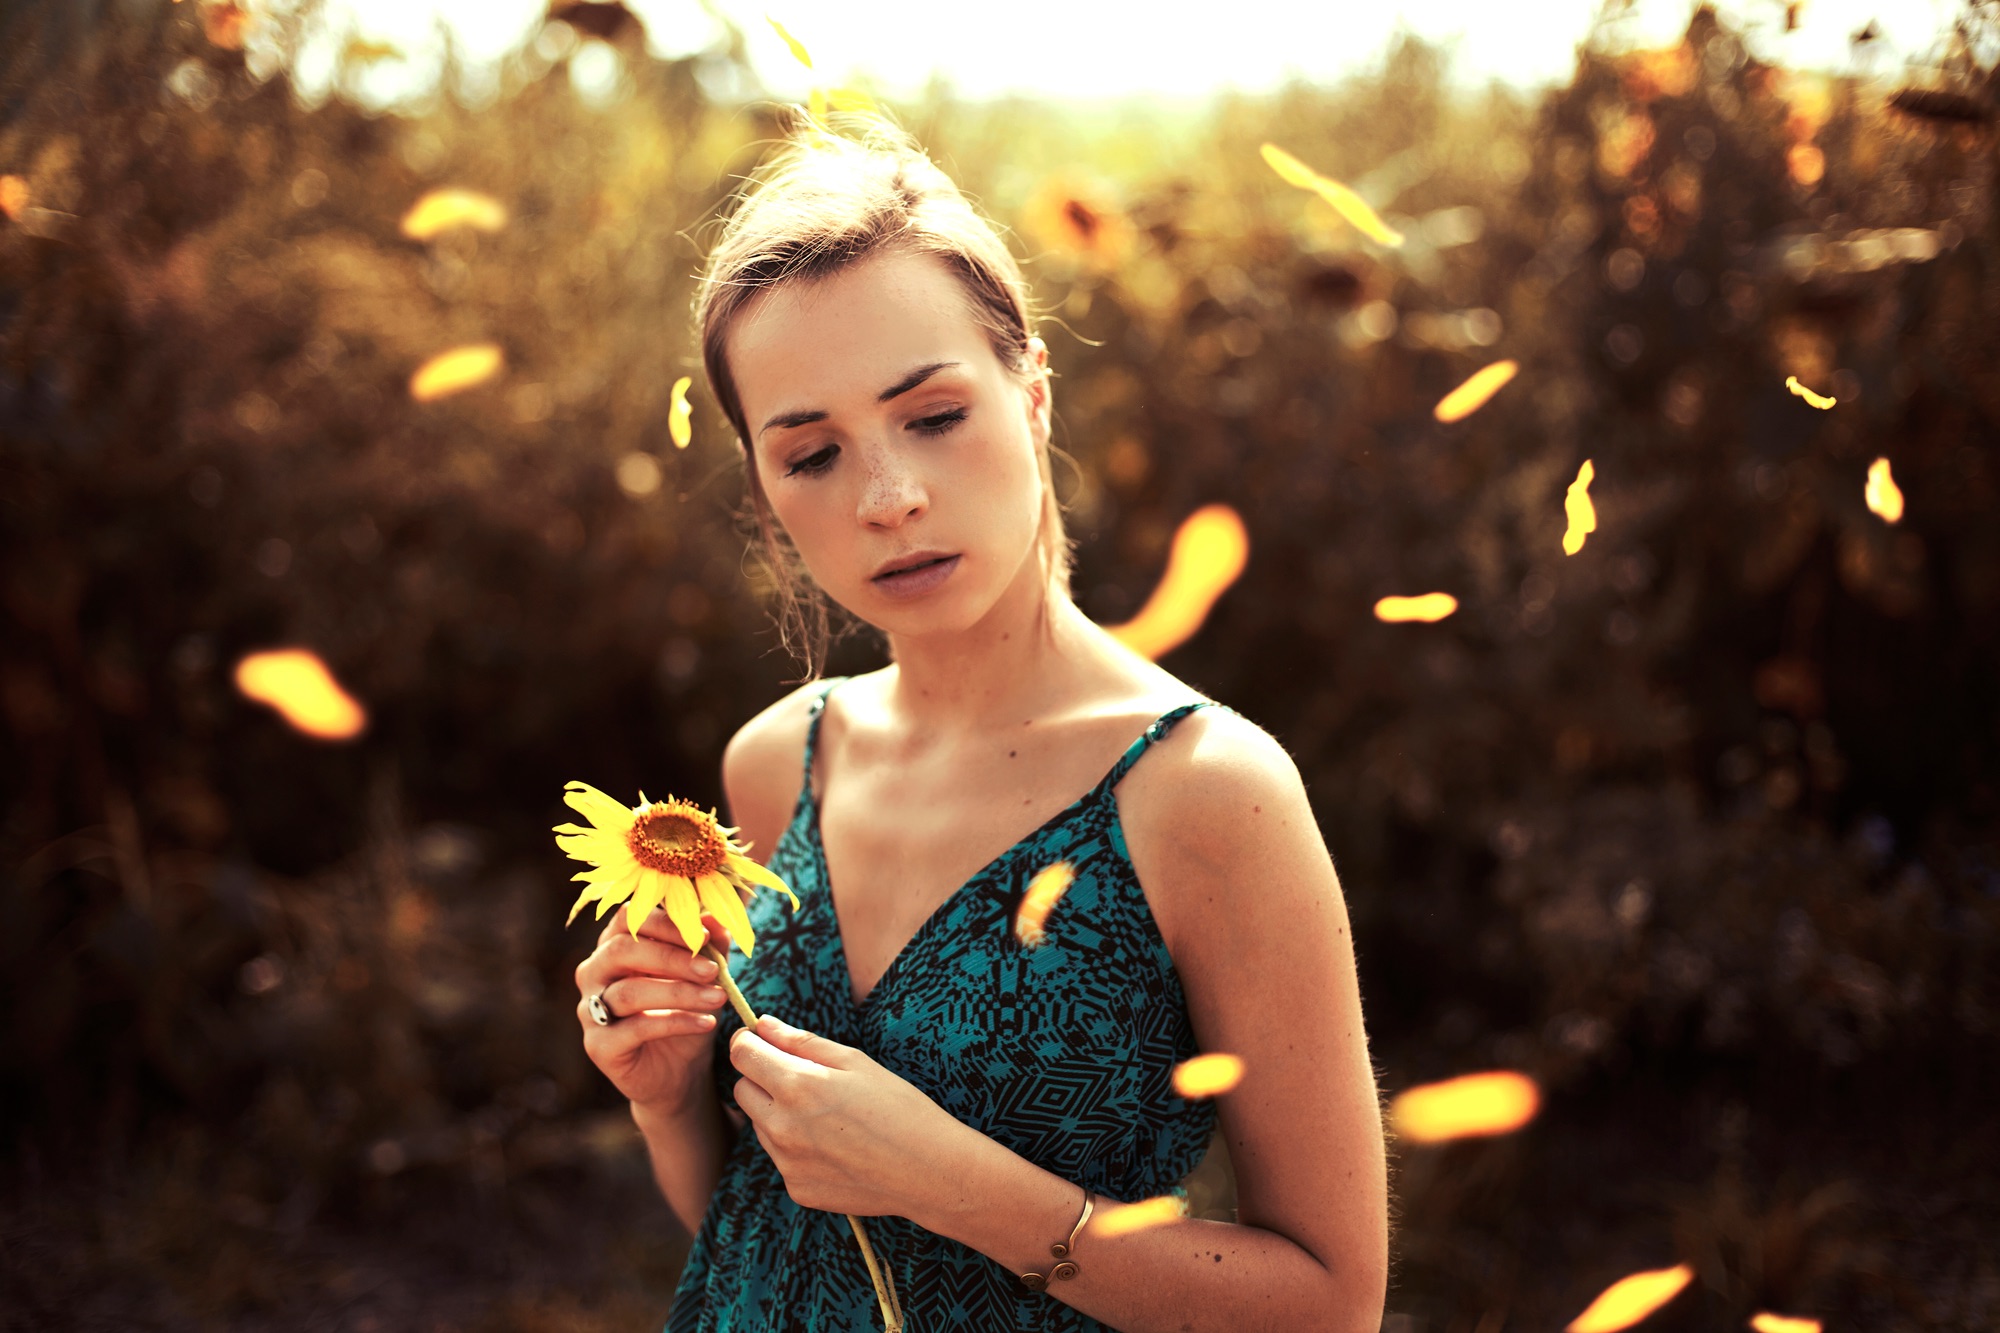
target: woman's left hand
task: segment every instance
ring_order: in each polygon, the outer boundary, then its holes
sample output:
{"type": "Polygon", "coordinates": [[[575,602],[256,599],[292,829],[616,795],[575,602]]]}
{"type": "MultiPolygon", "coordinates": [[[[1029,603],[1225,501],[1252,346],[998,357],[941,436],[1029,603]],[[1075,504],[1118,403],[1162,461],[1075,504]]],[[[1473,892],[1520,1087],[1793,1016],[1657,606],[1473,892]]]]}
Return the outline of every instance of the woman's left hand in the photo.
{"type": "Polygon", "coordinates": [[[920,1193],[929,1183],[956,1178],[948,1160],[965,1127],[914,1085],[878,1064],[862,1051],[787,1025],[766,1013],[754,1029],[739,1029],[730,1040],[730,1062],[743,1075],[733,1094],[784,1179],[788,1195],[802,1207],[857,1216],[912,1215],[921,1205],[920,1193]]]}

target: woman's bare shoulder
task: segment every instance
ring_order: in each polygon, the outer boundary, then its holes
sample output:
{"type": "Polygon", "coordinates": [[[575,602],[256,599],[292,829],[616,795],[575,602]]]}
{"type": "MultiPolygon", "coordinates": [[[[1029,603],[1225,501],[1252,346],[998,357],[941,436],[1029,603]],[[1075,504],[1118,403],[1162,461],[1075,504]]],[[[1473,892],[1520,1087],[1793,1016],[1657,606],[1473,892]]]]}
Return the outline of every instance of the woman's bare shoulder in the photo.
{"type": "Polygon", "coordinates": [[[805,740],[809,726],[811,705],[825,687],[823,681],[805,684],[769,705],[742,725],[725,746],[722,761],[722,779],[731,822],[742,830],[758,852],[767,855],[781,833],[801,787],[805,740]]]}

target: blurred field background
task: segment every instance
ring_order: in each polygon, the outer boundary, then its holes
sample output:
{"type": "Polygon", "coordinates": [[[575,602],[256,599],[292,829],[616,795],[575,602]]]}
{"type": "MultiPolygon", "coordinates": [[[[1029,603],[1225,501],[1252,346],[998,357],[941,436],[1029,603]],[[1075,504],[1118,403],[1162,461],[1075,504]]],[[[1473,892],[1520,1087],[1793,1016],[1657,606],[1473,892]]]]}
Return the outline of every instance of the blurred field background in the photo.
{"type": "MultiPolygon", "coordinates": [[[[1015,237],[1046,307],[1083,609],[1122,622],[1147,599],[1181,519],[1219,501],[1245,518],[1249,566],[1167,667],[1271,729],[1304,772],[1354,912],[1366,1009],[1385,1092],[1484,1068],[1531,1073],[1546,1105],[1519,1134],[1399,1152],[1391,1333],[1558,1329],[1623,1273],[1686,1261],[1697,1279],[1646,1327],[1721,1330],[1776,1309],[1845,1329],[1975,1330],[2000,1326],[2000,979],[2000,149],[2000,4],[1974,0],[1921,63],[1861,78],[1771,68],[1705,9],[1678,46],[1580,50],[1572,81],[1542,94],[1454,88],[1438,49],[1404,39],[1364,75],[1169,115],[932,95],[891,108],[1015,237]],[[1379,247],[1259,158],[1267,140],[1361,191],[1408,239],[1379,247]],[[1445,391],[1504,356],[1520,376],[1465,421],[1432,418],[1445,391]],[[1588,458],[1599,528],[1564,556],[1564,491],[1588,458]],[[1438,624],[1380,623],[1377,598],[1441,590],[1460,605],[1438,624]],[[1872,461],[1887,457],[1907,510],[1891,524],[1864,503],[1872,461]],[[1839,401],[1821,412],[1786,390],[1787,375],[1839,401]]],[[[202,0],[0,4],[0,800],[0,1325],[6,1328],[620,1330],[660,1325],[687,1241],[655,1195],[624,1107],[580,1052],[571,973],[595,931],[561,928],[572,890],[549,835],[565,779],[717,802],[723,740],[797,675],[774,641],[740,527],[735,447],[700,378],[686,311],[710,220],[783,113],[756,95],[739,34],[685,60],[648,58],[638,22],[615,4],[573,4],[505,64],[491,96],[397,115],[298,102],[244,26],[282,51],[290,22],[202,0]],[[290,645],[316,652],[368,713],[354,740],[313,741],[232,684],[245,653],[290,645]],[[410,238],[401,222],[426,192],[451,186],[497,199],[505,223],[410,238]],[[411,374],[444,350],[489,342],[503,366],[475,388],[418,402],[411,374]],[[692,447],[668,439],[670,386],[695,374],[692,447]]],[[[1226,1161],[1200,1173],[1197,1206],[1229,1217],[1226,1161]]],[[[880,649],[865,632],[843,642],[832,670],[868,670],[880,649]]],[[[341,57],[349,85],[385,54],[357,41],[341,57]]]]}

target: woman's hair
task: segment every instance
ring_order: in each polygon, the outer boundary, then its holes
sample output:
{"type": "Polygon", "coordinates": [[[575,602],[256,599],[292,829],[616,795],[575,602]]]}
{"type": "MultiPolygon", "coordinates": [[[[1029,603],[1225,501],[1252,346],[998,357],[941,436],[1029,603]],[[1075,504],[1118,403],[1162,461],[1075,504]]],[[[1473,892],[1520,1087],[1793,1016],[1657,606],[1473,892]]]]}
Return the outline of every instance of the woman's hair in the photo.
{"type": "MultiPolygon", "coordinates": [[[[754,524],[778,598],[777,619],[781,643],[802,661],[809,678],[819,671],[829,644],[829,605],[776,522],[755,465],[751,436],[726,356],[726,341],[736,317],[756,295],[791,281],[814,282],[893,248],[937,256],[958,279],[970,310],[1005,369],[1024,382],[1037,374],[1029,346],[1032,318],[1027,282],[1000,233],[928,158],[911,134],[875,113],[832,113],[826,131],[805,120],[751,173],[709,256],[694,301],[707,381],[739,438],[754,524]]],[[[1036,546],[1049,582],[1068,593],[1071,551],[1045,445],[1036,451],[1044,492],[1036,546]]]]}

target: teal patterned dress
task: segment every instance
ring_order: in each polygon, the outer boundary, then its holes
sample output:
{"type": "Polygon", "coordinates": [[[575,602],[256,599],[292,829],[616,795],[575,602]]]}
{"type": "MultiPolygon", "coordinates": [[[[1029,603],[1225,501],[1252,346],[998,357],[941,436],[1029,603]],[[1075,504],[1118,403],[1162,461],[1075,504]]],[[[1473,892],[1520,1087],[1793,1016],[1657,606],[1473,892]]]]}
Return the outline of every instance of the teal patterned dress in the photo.
{"type": "MultiPolygon", "coordinates": [[[[1095,787],[973,875],[922,925],[862,1002],[856,1004],[834,911],[810,778],[821,715],[836,678],[813,700],[798,804],[768,863],[800,896],[797,911],[783,895],[759,892],[748,906],[757,944],[754,960],[733,949],[729,964],[752,1009],[861,1050],[926,1093],[947,1112],[1047,1170],[1107,1198],[1125,1202],[1172,1192],[1185,1200],[1184,1179],[1204,1155],[1217,1118],[1213,1101],[1182,1099],[1170,1085],[1172,1067],[1198,1053],[1179,977],[1130,862],[1112,791],[1148,748],[1205,700],[1182,705],[1154,721],[1095,787]],[[1028,883],[1043,867],[1067,860],[1076,878],[1045,921],[1046,942],[1031,951],[1016,943],[1012,920],[1028,883]]],[[[683,1269],[666,1325],[667,1333],[861,1333],[882,1328],[882,1318],[856,1238],[842,1214],[801,1208],[791,1200],[776,1166],[747,1123],[738,1134],[683,1269]]],[[[977,1251],[896,1215],[864,1219],[872,1245],[891,1269],[910,1333],[1010,1330],[1093,1333],[1109,1328],[1054,1297],[1025,1288],[1014,1273],[977,1251]]],[[[714,1077],[721,1102],[733,1109],[737,1073],[726,1052],[740,1021],[727,1007],[718,1015],[714,1077]]]]}

